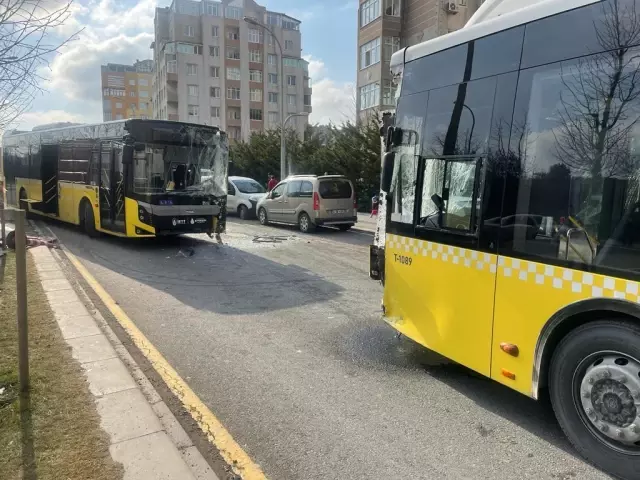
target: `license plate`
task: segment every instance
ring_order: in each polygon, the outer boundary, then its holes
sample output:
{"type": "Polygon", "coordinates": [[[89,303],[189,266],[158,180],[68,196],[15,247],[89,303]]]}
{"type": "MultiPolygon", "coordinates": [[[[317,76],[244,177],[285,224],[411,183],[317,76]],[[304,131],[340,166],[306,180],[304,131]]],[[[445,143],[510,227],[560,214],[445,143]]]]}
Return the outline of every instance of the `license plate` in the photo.
{"type": "Polygon", "coordinates": [[[347,212],[347,210],[341,209],[337,210],[333,210],[333,214],[343,214],[347,212]]]}

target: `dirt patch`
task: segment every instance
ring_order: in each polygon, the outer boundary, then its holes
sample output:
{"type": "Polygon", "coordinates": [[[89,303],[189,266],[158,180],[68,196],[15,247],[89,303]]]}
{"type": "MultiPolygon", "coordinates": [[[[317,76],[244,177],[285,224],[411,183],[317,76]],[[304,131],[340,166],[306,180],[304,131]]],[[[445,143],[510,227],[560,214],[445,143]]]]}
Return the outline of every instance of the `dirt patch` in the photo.
{"type": "Polygon", "coordinates": [[[71,351],[62,337],[48,304],[30,255],[27,260],[30,367],[31,390],[29,395],[20,396],[18,382],[15,271],[15,256],[10,252],[7,261],[4,281],[0,287],[0,459],[0,478],[8,480],[19,479],[116,480],[122,478],[122,466],[110,459],[108,435],[100,428],[100,420],[81,366],[72,358],[71,351]]]}

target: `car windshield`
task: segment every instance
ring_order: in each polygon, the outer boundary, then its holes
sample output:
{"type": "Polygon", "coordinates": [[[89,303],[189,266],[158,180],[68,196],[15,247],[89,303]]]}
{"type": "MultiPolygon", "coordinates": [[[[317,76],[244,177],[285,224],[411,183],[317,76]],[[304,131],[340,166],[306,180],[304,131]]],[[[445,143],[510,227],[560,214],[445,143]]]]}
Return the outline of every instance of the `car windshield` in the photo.
{"type": "Polygon", "coordinates": [[[256,181],[251,179],[247,179],[243,180],[234,180],[233,182],[236,187],[241,193],[250,194],[254,194],[265,193],[266,189],[260,184],[256,181]]]}

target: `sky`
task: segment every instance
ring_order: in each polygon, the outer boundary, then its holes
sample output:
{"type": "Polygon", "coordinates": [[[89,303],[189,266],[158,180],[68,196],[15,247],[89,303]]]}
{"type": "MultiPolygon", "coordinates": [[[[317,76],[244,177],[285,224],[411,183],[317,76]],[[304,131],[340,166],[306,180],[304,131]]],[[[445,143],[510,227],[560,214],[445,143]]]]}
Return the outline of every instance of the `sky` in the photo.
{"type": "MultiPolygon", "coordinates": [[[[40,72],[46,80],[43,84],[44,91],[37,96],[30,109],[17,122],[17,128],[30,129],[36,125],[61,121],[84,122],[102,122],[100,66],[107,63],[133,64],[137,60],[152,58],[150,45],[153,40],[153,21],[155,8],[169,6],[171,0],[74,0],[71,14],[64,27],[56,29],[49,43],[60,42],[79,31],[75,39],[63,47],[58,55],[40,72]]],[[[270,10],[285,13],[301,21],[303,57],[310,62],[309,68],[313,90],[311,123],[337,123],[355,116],[355,86],[358,0],[257,0],[270,10]]],[[[56,3],[65,0],[48,0],[56,3]]]]}

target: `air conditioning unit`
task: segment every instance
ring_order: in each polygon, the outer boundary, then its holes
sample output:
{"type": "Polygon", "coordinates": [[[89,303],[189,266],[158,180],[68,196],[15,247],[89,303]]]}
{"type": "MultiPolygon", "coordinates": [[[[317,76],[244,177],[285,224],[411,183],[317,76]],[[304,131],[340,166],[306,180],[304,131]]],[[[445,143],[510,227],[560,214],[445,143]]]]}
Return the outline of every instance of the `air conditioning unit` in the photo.
{"type": "Polygon", "coordinates": [[[455,14],[458,13],[458,5],[454,2],[445,2],[445,10],[449,13],[455,14]]]}

